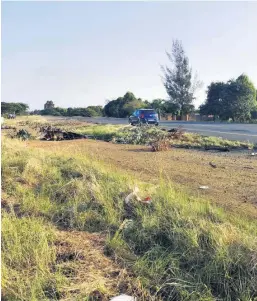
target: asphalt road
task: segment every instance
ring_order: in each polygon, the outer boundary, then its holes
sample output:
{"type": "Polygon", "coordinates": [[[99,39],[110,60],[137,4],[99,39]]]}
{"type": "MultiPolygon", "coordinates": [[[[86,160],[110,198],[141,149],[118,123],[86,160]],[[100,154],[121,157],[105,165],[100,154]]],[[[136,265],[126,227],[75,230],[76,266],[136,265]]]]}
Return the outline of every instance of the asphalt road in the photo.
{"type": "MultiPolygon", "coordinates": [[[[232,123],[204,122],[197,122],[175,121],[161,121],[159,125],[160,127],[169,129],[176,127],[181,126],[188,132],[193,132],[201,134],[207,136],[213,136],[220,137],[231,140],[245,141],[257,144],[257,124],[240,124],[232,123]]],[[[74,119],[78,119],[88,121],[101,123],[106,124],[128,124],[128,119],[118,118],[113,118],[99,117],[95,118],[79,117],[73,117],[74,119]]]]}

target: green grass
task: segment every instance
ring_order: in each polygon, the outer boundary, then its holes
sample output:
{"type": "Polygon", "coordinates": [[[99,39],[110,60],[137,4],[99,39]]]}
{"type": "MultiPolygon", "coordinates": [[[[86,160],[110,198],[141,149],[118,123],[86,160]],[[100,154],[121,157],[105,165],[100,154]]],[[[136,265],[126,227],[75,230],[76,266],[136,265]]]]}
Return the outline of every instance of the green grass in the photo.
{"type": "Polygon", "coordinates": [[[31,217],[25,217],[19,218],[14,215],[4,213],[2,219],[2,288],[3,296],[8,300],[46,300],[44,299],[54,300],[58,298],[58,287],[62,281],[61,275],[52,271],[55,261],[55,248],[53,247],[54,237],[52,229],[39,218],[31,217]]]}
{"type": "MultiPolygon", "coordinates": [[[[135,127],[116,125],[96,125],[92,124],[87,126],[77,127],[72,129],[72,127],[67,127],[67,129],[74,130],[75,132],[87,135],[92,135],[96,139],[107,141],[112,141],[116,143],[137,144],[145,145],[150,143],[159,137],[163,137],[167,136],[167,133],[158,128],[154,127],[149,127],[145,126],[141,127],[135,127]]],[[[217,137],[209,136],[205,136],[197,134],[191,133],[185,133],[181,138],[172,140],[171,145],[182,148],[191,148],[202,149],[206,147],[227,147],[233,149],[245,149],[257,147],[252,143],[248,142],[234,141],[217,137]]]]}
{"type": "MultiPolygon", "coordinates": [[[[13,126],[14,125],[19,125],[19,128],[23,128],[29,131],[34,137],[38,136],[37,130],[43,125],[52,125],[67,131],[72,131],[77,133],[91,136],[94,139],[107,141],[109,142],[130,144],[147,145],[159,138],[167,136],[168,133],[161,130],[160,127],[150,126],[134,127],[121,125],[101,124],[86,123],[84,122],[73,120],[57,120],[50,122],[40,116],[22,116],[14,120],[6,120],[5,124],[13,126]]],[[[256,148],[257,146],[247,141],[243,142],[224,139],[219,137],[205,136],[193,133],[185,133],[181,138],[172,140],[170,142],[171,146],[182,148],[188,148],[203,149],[207,147],[219,147],[223,148],[227,147],[231,149],[249,149],[256,148]]]]}
{"type": "Polygon", "coordinates": [[[3,281],[3,290],[10,300],[53,300],[58,299],[60,274],[50,276],[49,272],[54,262],[55,255],[51,227],[59,227],[63,229],[75,229],[83,231],[108,233],[105,252],[133,271],[140,280],[144,289],[157,299],[170,300],[200,300],[252,301],[257,299],[257,222],[222,210],[201,199],[196,199],[174,189],[171,183],[160,175],[160,185],[154,186],[131,177],[124,173],[118,173],[102,163],[95,161],[85,153],[70,154],[65,150],[53,153],[45,150],[33,149],[18,141],[4,138],[2,149],[2,188],[7,199],[14,199],[19,206],[18,213],[3,213],[2,273],[3,281]],[[150,206],[134,201],[131,209],[124,207],[124,198],[137,184],[143,196],[151,195],[153,202],[150,206]],[[122,226],[125,217],[134,220],[126,226],[122,226]]]}

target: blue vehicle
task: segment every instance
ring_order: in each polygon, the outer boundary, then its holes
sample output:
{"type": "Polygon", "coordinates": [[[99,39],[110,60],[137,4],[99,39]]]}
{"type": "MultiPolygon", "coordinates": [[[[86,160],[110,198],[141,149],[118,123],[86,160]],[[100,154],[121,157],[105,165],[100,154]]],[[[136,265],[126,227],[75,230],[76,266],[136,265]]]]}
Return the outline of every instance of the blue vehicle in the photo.
{"type": "Polygon", "coordinates": [[[155,110],[151,109],[137,109],[129,118],[129,122],[131,125],[152,124],[158,126],[159,122],[158,114],[157,114],[155,110]]]}

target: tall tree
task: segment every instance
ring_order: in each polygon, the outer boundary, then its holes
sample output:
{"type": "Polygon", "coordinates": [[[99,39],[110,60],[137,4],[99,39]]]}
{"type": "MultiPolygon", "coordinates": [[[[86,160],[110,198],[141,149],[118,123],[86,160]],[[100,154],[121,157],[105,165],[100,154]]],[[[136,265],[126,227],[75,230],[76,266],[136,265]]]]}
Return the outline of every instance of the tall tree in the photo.
{"type": "Polygon", "coordinates": [[[166,52],[166,53],[171,64],[171,66],[162,66],[162,70],[164,74],[163,81],[165,87],[171,103],[177,105],[180,111],[180,115],[188,113],[193,109],[193,100],[195,99],[194,94],[197,89],[201,86],[201,82],[197,79],[197,75],[192,76],[192,69],[189,65],[189,60],[184,51],[182,44],[179,40],[174,40],[171,53],[166,52]]]}

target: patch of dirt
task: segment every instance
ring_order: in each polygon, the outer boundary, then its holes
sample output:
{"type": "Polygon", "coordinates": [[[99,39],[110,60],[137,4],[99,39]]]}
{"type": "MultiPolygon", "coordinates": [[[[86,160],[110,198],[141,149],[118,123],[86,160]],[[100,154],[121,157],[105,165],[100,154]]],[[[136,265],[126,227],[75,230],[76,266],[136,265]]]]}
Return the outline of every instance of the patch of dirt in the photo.
{"type": "Polygon", "coordinates": [[[102,301],[106,301],[110,299],[110,297],[124,293],[137,295],[140,294],[140,290],[136,287],[135,282],[126,270],[121,268],[109,258],[104,255],[104,249],[106,237],[102,234],[73,231],[57,231],[57,237],[58,239],[56,243],[57,253],[57,266],[68,280],[67,285],[63,288],[61,293],[62,297],[61,301],[84,300],[88,298],[93,301],[99,300],[102,301]]]}
{"type": "Polygon", "coordinates": [[[163,152],[150,152],[148,147],[128,145],[119,145],[100,141],[86,140],[79,140],[75,141],[47,142],[29,141],[28,145],[45,149],[65,151],[72,154],[77,153],[83,153],[93,158],[104,162],[110,164],[118,170],[125,171],[134,175],[138,178],[156,184],[159,182],[160,173],[164,177],[195,196],[203,197],[227,209],[245,214],[249,217],[257,218],[257,156],[243,155],[221,155],[217,153],[202,152],[190,150],[176,149],[174,148],[169,151],[163,152]],[[208,190],[199,190],[200,185],[210,186],[208,190]],[[216,168],[211,167],[210,162],[216,165],[216,168]]]}

